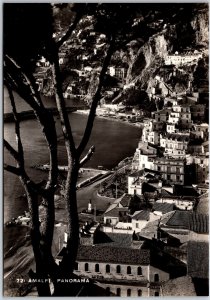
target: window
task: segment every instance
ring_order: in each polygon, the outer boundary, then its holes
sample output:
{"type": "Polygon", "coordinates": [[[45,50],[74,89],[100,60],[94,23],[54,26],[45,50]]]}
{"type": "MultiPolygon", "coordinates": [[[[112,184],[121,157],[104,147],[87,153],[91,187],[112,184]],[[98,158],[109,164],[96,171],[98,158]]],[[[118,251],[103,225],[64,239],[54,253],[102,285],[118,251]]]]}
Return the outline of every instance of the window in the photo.
{"type": "Polygon", "coordinates": [[[136,224],[136,228],[139,228],[139,224],[137,222],[136,224]]]}
{"type": "Polygon", "coordinates": [[[110,287],[107,287],[105,291],[107,297],[108,296],[110,295],[110,287]]]}
{"type": "Polygon", "coordinates": [[[117,264],[116,271],[118,274],[121,273],[121,267],[122,266],[118,265],[117,264]]]}
{"type": "Polygon", "coordinates": [[[131,274],[131,267],[129,265],[127,268],[127,274],[131,274]]]}
{"type": "Polygon", "coordinates": [[[106,273],[110,273],[110,265],[106,265],[106,273]]]}
{"type": "Polygon", "coordinates": [[[95,272],[99,272],[99,264],[95,264],[95,272]]]}
{"type": "Polygon", "coordinates": [[[121,296],[121,289],[119,288],[117,288],[117,296],[121,296]]]}
{"type": "Polygon", "coordinates": [[[155,274],[154,276],[154,280],[155,282],[159,282],[159,274],[155,274]]]}
{"type": "Polygon", "coordinates": [[[131,289],[128,289],[127,291],[127,295],[128,297],[131,296],[131,289]]]}
{"type": "Polygon", "coordinates": [[[140,288],[138,291],[138,295],[139,297],[142,296],[142,290],[140,288]]]}
{"type": "Polygon", "coordinates": [[[140,267],[138,267],[137,272],[138,275],[142,275],[142,268],[140,267]]]}
{"type": "Polygon", "coordinates": [[[75,262],[75,270],[78,270],[78,262],[75,262]]]}
{"type": "Polygon", "coordinates": [[[159,292],[156,291],[155,294],[155,296],[159,296],[159,292]]]}
{"type": "Polygon", "coordinates": [[[181,180],[180,179],[180,176],[178,174],[176,177],[177,181],[181,180]]]}
{"type": "Polygon", "coordinates": [[[85,270],[86,272],[89,271],[89,264],[87,263],[85,263],[85,270]]]}

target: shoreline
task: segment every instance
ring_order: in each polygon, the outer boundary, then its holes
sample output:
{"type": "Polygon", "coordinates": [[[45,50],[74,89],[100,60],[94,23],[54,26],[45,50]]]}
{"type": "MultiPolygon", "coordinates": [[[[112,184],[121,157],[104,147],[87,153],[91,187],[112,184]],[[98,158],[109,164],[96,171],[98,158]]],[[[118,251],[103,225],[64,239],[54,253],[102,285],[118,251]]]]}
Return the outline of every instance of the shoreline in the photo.
{"type": "MultiPolygon", "coordinates": [[[[137,123],[132,123],[126,120],[126,121],[108,116],[95,115],[97,116],[95,117],[99,119],[104,119],[110,121],[112,121],[128,125],[133,127],[137,127],[141,129],[143,126],[143,124],[141,123],[135,122],[137,123]]],[[[89,114],[89,110],[78,110],[74,112],[72,113],[74,113],[88,116],[89,114]]]]}

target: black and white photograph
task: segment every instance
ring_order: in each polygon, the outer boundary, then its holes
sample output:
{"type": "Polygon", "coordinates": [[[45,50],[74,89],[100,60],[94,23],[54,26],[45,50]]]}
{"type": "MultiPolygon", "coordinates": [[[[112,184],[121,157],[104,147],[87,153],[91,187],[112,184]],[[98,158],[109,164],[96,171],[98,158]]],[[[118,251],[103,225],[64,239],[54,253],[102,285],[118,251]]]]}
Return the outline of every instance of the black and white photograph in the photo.
{"type": "Polygon", "coordinates": [[[209,6],[208,2],[167,3],[153,2],[118,3],[87,2],[55,2],[44,3],[2,3],[3,19],[2,39],[3,119],[3,252],[3,296],[10,297],[162,297],[209,296],[209,6]]]}

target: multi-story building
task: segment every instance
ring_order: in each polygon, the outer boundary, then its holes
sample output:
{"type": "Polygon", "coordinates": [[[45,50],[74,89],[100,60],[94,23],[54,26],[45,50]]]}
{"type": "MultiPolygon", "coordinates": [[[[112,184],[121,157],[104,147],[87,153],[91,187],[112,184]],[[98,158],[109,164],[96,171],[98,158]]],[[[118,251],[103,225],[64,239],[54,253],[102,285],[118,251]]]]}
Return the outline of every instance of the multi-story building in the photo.
{"type": "Polygon", "coordinates": [[[205,120],[206,110],[206,105],[204,104],[195,104],[190,106],[191,116],[193,121],[203,121],[205,120]]]}
{"type": "Polygon", "coordinates": [[[128,193],[129,195],[133,195],[137,194],[138,195],[142,195],[142,185],[144,181],[142,178],[143,172],[143,170],[141,170],[136,172],[135,172],[129,175],[128,178],[128,193]]]}
{"type": "Polygon", "coordinates": [[[168,123],[173,124],[178,124],[180,119],[180,113],[178,112],[171,111],[169,115],[168,122],[168,123]]]}
{"type": "Polygon", "coordinates": [[[186,162],[185,164],[185,159],[175,158],[170,157],[166,158],[167,157],[162,157],[160,158],[155,158],[153,162],[154,164],[154,170],[159,171],[162,176],[163,179],[167,182],[171,184],[179,184],[183,185],[185,182],[185,168],[186,162]]]}
{"type": "Polygon", "coordinates": [[[132,169],[135,170],[141,170],[145,168],[149,169],[153,169],[153,158],[155,158],[157,154],[157,149],[153,147],[147,143],[142,143],[140,142],[135,152],[132,163],[132,169]]]}
{"type": "Polygon", "coordinates": [[[171,133],[175,133],[177,131],[176,126],[176,125],[171,123],[167,123],[166,128],[166,132],[170,134],[171,133]]]}
{"type": "Polygon", "coordinates": [[[164,130],[164,122],[159,122],[155,120],[148,120],[144,122],[144,127],[142,131],[142,140],[144,143],[148,143],[147,142],[155,145],[159,145],[159,132],[164,130]]]}
{"type": "Polygon", "coordinates": [[[112,76],[116,77],[122,80],[125,78],[126,74],[127,73],[125,68],[124,67],[120,67],[110,66],[108,69],[108,73],[111,77],[112,76]]]}
{"type": "Polygon", "coordinates": [[[170,112],[168,120],[168,123],[174,124],[178,124],[183,128],[191,128],[192,125],[190,107],[187,105],[174,105],[171,112],[170,112]]]}
{"type": "Polygon", "coordinates": [[[148,129],[144,128],[142,134],[142,140],[143,142],[147,142],[155,145],[159,145],[160,138],[159,137],[159,132],[155,131],[149,131],[148,129]]]}
{"type": "Polygon", "coordinates": [[[200,138],[204,140],[205,141],[209,140],[208,139],[208,135],[209,127],[207,123],[203,123],[199,124],[195,124],[193,125],[191,134],[195,136],[196,138],[200,138]]]}
{"type": "Polygon", "coordinates": [[[172,134],[168,134],[164,135],[166,136],[160,135],[160,146],[164,148],[165,149],[164,154],[166,156],[172,156],[177,158],[182,157],[185,155],[188,148],[190,133],[170,133],[172,134]]]}
{"type": "Polygon", "coordinates": [[[205,183],[209,176],[209,157],[208,153],[205,153],[201,154],[201,153],[198,155],[187,155],[186,158],[186,163],[189,165],[194,165],[194,183],[198,184],[203,183],[205,183]]]}
{"type": "MultiPolygon", "coordinates": [[[[86,245],[79,245],[78,252],[74,273],[81,278],[92,280],[94,280],[95,284],[106,290],[106,296],[120,296],[124,297],[129,296],[138,297],[161,296],[161,285],[171,278],[182,276],[186,274],[186,265],[169,255],[165,254],[161,251],[156,251],[151,248],[143,242],[135,242],[134,240],[130,247],[109,243],[86,245]]],[[[59,263],[65,253],[65,247],[63,247],[61,251],[58,253],[56,261],[59,263]]]]}
{"type": "Polygon", "coordinates": [[[152,117],[158,122],[167,122],[169,117],[169,115],[171,111],[171,109],[169,108],[166,109],[166,108],[163,109],[158,111],[152,112],[152,117]]]}
{"type": "Polygon", "coordinates": [[[174,55],[167,55],[165,59],[165,65],[174,65],[178,67],[183,65],[184,64],[190,63],[198,61],[198,59],[202,58],[202,54],[200,53],[192,53],[188,54],[184,53],[185,54],[180,54],[177,52],[176,51],[174,55]]]}

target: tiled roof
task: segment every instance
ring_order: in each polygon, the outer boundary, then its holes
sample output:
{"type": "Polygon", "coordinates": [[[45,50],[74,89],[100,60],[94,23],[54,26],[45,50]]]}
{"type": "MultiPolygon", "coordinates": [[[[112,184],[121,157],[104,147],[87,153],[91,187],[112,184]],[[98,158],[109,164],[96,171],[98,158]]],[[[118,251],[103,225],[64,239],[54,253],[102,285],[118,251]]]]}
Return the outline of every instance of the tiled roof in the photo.
{"type": "Polygon", "coordinates": [[[153,210],[155,211],[159,211],[163,213],[163,214],[167,213],[171,211],[173,211],[174,207],[174,205],[173,204],[165,203],[161,203],[155,202],[153,205],[153,210]]]}
{"type": "Polygon", "coordinates": [[[133,214],[132,219],[135,220],[143,220],[148,221],[149,219],[150,212],[145,210],[140,210],[142,211],[137,211],[133,214]]]}
{"type": "Polygon", "coordinates": [[[150,251],[148,250],[143,250],[127,248],[123,248],[122,252],[122,248],[116,247],[102,246],[98,245],[92,246],[88,246],[80,245],[78,251],[77,260],[80,261],[94,262],[113,263],[123,264],[134,265],[149,265],[150,263],[150,251]]]}
{"type": "Polygon", "coordinates": [[[121,200],[121,198],[120,198],[118,199],[117,199],[109,206],[105,212],[106,213],[112,210],[118,206],[121,200]]]}
{"type": "Polygon", "coordinates": [[[209,231],[209,216],[207,215],[193,213],[193,214],[190,215],[189,220],[189,228],[190,230],[198,233],[202,233],[207,234],[209,231]]]}
{"type": "Polygon", "coordinates": [[[188,255],[187,259],[188,267],[188,275],[189,275],[194,278],[208,278],[209,276],[209,244],[206,242],[195,241],[191,241],[189,242],[188,243],[188,255]]]}
{"type": "Polygon", "coordinates": [[[166,225],[170,227],[170,226],[185,229],[189,229],[189,216],[190,212],[188,211],[175,211],[175,212],[172,216],[167,222],[166,225]]]}
{"type": "Polygon", "coordinates": [[[100,236],[97,243],[98,245],[100,242],[100,246],[102,246],[119,247],[127,248],[130,247],[133,241],[133,236],[132,234],[118,233],[100,232],[100,236]]]}
{"type": "Polygon", "coordinates": [[[203,234],[207,234],[209,231],[209,220],[207,215],[199,214],[189,211],[175,211],[173,215],[169,218],[165,224],[168,227],[183,229],[185,229],[196,232],[197,233],[203,234]]]}
{"type": "Polygon", "coordinates": [[[131,199],[131,195],[126,194],[124,195],[123,196],[121,200],[120,203],[123,207],[129,207],[129,206],[131,199]]]}
{"type": "Polygon", "coordinates": [[[164,186],[161,190],[160,197],[159,195],[160,199],[162,197],[163,198],[172,196],[172,194],[171,193],[164,189],[164,186]]]}
{"type": "Polygon", "coordinates": [[[123,212],[127,212],[128,210],[128,208],[126,207],[118,208],[120,207],[116,207],[111,210],[108,210],[110,211],[104,213],[104,216],[115,217],[119,217],[122,211],[123,212]]]}

